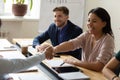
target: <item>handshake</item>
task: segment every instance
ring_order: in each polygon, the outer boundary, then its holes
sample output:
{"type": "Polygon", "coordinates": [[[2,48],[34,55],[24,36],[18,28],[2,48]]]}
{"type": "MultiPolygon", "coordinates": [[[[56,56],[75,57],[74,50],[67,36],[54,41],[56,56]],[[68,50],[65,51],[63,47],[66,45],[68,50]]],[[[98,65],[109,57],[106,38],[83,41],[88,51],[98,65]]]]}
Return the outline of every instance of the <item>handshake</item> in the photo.
{"type": "Polygon", "coordinates": [[[55,55],[53,46],[50,46],[46,48],[44,52],[46,59],[52,59],[54,56],[55,55]]]}
{"type": "Polygon", "coordinates": [[[52,59],[55,55],[55,49],[51,44],[44,42],[46,43],[44,43],[40,45],[38,45],[35,47],[38,52],[43,52],[45,54],[45,58],[48,59],[52,59]]]}

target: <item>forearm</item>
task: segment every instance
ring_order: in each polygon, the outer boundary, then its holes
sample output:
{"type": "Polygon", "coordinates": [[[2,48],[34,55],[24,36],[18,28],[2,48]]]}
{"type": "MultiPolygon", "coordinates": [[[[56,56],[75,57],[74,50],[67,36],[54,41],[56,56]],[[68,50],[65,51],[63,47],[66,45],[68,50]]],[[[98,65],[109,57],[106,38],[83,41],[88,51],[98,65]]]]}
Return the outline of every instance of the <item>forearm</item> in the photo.
{"type": "Polygon", "coordinates": [[[117,75],[111,70],[105,67],[102,72],[105,73],[104,76],[107,77],[108,80],[112,80],[113,77],[117,75]]]}
{"type": "Polygon", "coordinates": [[[89,63],[91,62],[80,61],[79,62],[75,62],[75,64],[74,65],[86,68],[94,71],[98,71],[98,72],[102,70],[104,66],[102,63],[98,62],[93,62],[89,63]]]}
{"type": "Polygon", "coordinates": [[[11,60],[5,59],[1,59],[0,62],[2,65],[0,65],[0,70],[1,72],[0,73],[1,75],[10,73],[15,72],[17,72],[28,68],[34,66],[34,65],[40,63],[44,58],[45,60],[45,55],[43,54],[41,55],[37,55],[30,57],[26,59],[9,59],[11,60]]]}
{"type": "Polygon", "coordinates": [[[65,52],[72,51],[74,48],[73,44],[71,43],[73,42],[64,42],[59,45],[55,47],[54,48],[54,53],[65,52]]]}

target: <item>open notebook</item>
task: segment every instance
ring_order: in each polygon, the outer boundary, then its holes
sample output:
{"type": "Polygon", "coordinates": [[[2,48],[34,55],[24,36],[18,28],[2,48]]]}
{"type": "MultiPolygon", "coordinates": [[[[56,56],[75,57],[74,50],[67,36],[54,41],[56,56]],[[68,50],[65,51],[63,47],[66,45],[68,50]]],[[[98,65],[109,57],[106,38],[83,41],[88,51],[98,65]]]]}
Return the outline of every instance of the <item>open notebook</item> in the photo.
{"type": "Polygon", "coordinates": [[[65,62],[62,66],[60,65],[64,62],[63,61],[62,59],[57,59],[59,60],[47,60],[43,61],[49,66],[50,66],[51,70],[55,73],[60,77],[65,80],[89,80],[90,78],[90,77],[84,74],[83,71],[76,67],[70,64],[66,63],[65,62]]]}

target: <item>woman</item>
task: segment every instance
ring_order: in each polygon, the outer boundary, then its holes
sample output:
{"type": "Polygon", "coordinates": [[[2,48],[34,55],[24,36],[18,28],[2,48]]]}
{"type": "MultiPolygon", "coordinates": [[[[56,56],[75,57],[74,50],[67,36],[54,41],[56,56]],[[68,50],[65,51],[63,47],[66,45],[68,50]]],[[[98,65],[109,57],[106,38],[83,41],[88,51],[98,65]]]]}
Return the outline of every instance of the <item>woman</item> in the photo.
{"type": "Polygon", "coordinates": [[[114,71],[120,64],[120,51],[115,55],[116,56],[112,58],[103,69],[103,71],[102,71],[105,76],[106,77],[110,80],[120,80],[120,77],[117,76],[114,72],[114,71]]]}
{"type": "Polygon", "coordinates": [[[69,41],[64,42],[57,46],[53,48],[54,53],[70,51],[77,49],[82,48],[83,51],[82,56],[82,60],[78,60],[72,57],[70,58],[65,59],[65,62],[68,63],[78,66],[86,68],[92,70],[97,71],[101,71],[106,63],[110,60],[113,55],[114,49],[114,40],[112,31],[111,26],[110,17],[107,11],[104,9],[100,7],[96,8],[95,8],[91,10],[90,11],[88,14],[88,19],[87,23],[88,31],[85,32],[76,38],[69,41]]]}

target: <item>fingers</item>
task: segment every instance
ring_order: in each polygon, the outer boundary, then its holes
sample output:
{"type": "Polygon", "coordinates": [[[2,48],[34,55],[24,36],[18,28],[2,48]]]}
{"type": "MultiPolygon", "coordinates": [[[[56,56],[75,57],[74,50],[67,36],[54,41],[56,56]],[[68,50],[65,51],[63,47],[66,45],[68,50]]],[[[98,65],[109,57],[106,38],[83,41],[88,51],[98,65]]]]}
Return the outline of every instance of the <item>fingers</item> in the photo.
{"type": "Polygon", "coordinates": [[[74,64],[80,60],[75,59],[77,58],[71,57],[67,57],[69,58],[65,58],[64,61],[65,63],[74,64]]]}
{"type": "Polygon", "coordinates": [[[52,45],[47,44],[43,43],[45,44],[37,45],[36,48],[37,52],[42,52],[48,47],[52,45]]]}
{"type": "Polygon", "coordinates": [[[45,51],[45,55],[46,59],[52,59],[54,57],[53,48],[54,47],[50,46],[46,48],[45,51]]]}

